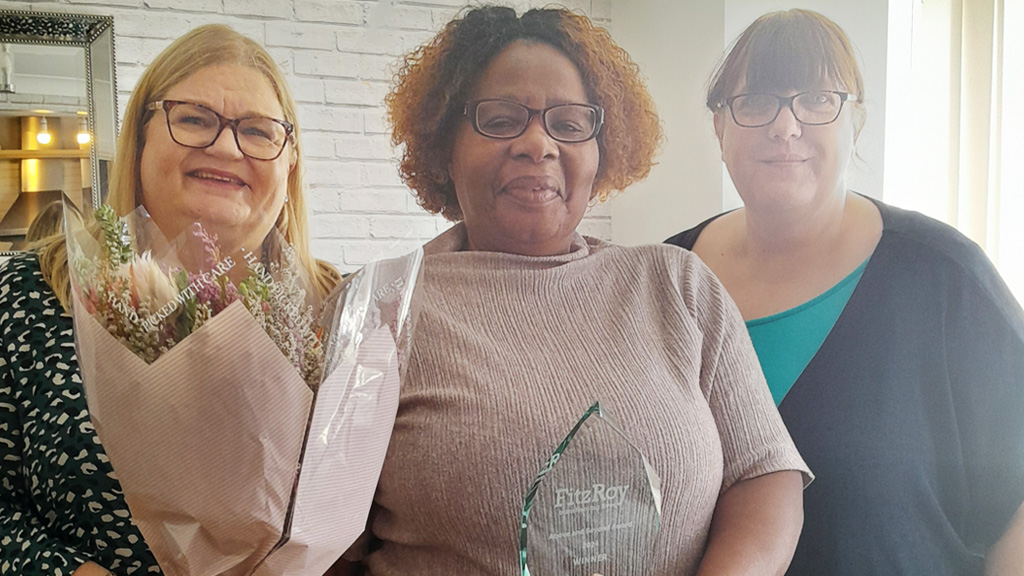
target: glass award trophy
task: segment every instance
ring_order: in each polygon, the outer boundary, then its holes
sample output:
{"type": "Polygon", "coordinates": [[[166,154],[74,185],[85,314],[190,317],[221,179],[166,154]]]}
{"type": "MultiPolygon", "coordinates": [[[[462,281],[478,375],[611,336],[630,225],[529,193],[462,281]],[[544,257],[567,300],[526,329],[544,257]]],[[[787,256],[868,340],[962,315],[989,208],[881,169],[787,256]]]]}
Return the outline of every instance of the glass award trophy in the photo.
{"type": "Polygon", "coordinates": [[[600,403],[594,403],[579,420],[543,467],[526,494],[521,518],[520,539],[520,563],[522,576],[649,576],[660,518],[661,498],[658,475],[617,424],[608,417],[600,403]]]}

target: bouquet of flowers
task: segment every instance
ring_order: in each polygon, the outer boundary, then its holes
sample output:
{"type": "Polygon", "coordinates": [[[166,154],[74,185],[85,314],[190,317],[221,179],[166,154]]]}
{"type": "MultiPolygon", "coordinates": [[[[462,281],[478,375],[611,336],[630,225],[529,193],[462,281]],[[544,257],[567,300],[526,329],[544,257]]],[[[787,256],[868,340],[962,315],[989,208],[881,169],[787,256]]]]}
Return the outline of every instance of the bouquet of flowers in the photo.
{"type": "Polygon", "coordinates": [[[353,274],[325,299],[317,296],[290,248],[272,233],[259,249],[222,254],[215,237],[197,225],[172,242],[165,241],[142,207],[128,217],[117,217],[110,207],[101,207],[92,220],[65,203],[77,352],[92,420],[119,479],[133,517],[165,574],[172,576],[265,576],[323,573],[363,531],[397,411],[400,359],[409,341],[411,302],[423,253],[418,251],[398,259],[376,262],[353,274]]]}

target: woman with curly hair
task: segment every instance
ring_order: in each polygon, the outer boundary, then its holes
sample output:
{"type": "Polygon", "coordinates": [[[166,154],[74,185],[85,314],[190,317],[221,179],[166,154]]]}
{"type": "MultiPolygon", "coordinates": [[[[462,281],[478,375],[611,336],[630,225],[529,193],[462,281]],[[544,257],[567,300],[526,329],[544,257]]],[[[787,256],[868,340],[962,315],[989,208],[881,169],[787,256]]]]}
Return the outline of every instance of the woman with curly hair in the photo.
{"type": "MultiPolygon", "coordinates": [[[[520,17],[510,7],[474,7],[448,24],[432,41],[407,56],[387,100],[395,145],[405,148],[400,171],[425,208],[457,223],[426,245],[421,300],[394,432],[364,540],[347,555],[373,575],[456,574],[467,576],[518,573],[518,530],[525,492],[566,433],[596,399],[608,408],[661,479],[661,525],[649,574],[781,574],[790,560],[802,523],[801,487],[809,476],[775,410],[737,310],[713,275],[692,255],[673,246],[618,247],[575,232],[588,206],[646,176],[661,136],[658,117],[635,64],[602,28],[565,9],[530,10],[520,17]]],[[[598,451],[582,456],[597,466],[610,455],[598,451]]],[[[587,574],[602,570],[600,565],[581,565],[587,574]]]]}

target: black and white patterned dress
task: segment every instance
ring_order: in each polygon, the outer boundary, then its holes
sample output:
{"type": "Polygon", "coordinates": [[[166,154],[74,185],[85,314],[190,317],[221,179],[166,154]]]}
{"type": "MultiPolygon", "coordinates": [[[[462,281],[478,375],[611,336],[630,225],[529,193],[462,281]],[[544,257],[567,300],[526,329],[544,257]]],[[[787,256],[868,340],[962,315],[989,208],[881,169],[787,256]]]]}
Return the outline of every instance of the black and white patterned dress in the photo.
{"type": "Polygon", "coordinates": [[[42,277],[36,255],[17,255],[0,266],[0,461],[0,575],[39,576],[67,576],[89,559],[120,575],[160,574],[160,569],[132,521],[119,484],[93,428],[86,405],[74,345],[73,324],[42,277]]]}

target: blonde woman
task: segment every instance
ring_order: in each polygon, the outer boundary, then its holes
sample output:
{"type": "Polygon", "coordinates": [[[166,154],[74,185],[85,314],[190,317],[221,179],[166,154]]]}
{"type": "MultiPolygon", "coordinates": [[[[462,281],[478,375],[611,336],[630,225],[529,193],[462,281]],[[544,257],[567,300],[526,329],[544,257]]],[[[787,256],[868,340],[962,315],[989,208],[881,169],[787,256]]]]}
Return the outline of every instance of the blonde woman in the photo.
{"type": "MultiPolygon", "coordinates": [[[[301,180],[302,171],[294,102],[277,66],[261,46],[227,27],[214,25],[197,28],[169,45],[142,75],[125,111],[108,201],[122,215],[143,204],[166,237],[174,237],[196,220],[217,235],[225,251],[259,244],[275,228],[296,248],[299,262],[309,270],[318,290],[326,294],[340,278],[331,266],[310,257],[301,180]],[[183,133],[177,120],[208,119],[212,128],[205,134],[183,133]],[[273,145],[261,145],[246,137],[248,126],[273,135],[273,145]]],[[[159,569],[132,521],[116,478],[90,422],[75,357],[64,238],[57,237],[35,253],[16,256],[0,267],[0,309],[14,312],[0,317],[0,464],[3,486],[0,506],[0,574],[88,576],[150,574],[159,569]]]]}

